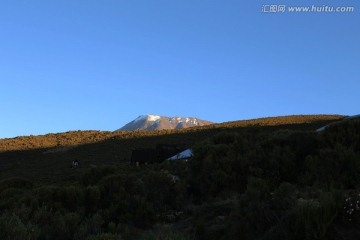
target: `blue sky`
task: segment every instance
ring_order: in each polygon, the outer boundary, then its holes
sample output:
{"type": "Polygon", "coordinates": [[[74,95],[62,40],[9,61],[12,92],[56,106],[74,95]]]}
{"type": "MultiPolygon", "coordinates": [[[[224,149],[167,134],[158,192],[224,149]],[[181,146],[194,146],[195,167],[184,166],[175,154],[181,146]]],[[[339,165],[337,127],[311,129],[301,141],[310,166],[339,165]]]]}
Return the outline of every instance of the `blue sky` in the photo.
{"type": "Polygon", "coordinates": [[[76,0],[49,1],[45,0],[24,1],[16,0],[2,0],[0,7],[0,138],[61,132],[72,130],[116,130],[141,114],[156,114],[168,116],[192,116],[216,122],[295,114],[359,114],[360,90],[360,1],[309,0],[305,1],[229,0],[76,0]],[[356,9],[351,13],[261,13],[262,5],[285,4],[289,6],[352,6],[356,9]]]}

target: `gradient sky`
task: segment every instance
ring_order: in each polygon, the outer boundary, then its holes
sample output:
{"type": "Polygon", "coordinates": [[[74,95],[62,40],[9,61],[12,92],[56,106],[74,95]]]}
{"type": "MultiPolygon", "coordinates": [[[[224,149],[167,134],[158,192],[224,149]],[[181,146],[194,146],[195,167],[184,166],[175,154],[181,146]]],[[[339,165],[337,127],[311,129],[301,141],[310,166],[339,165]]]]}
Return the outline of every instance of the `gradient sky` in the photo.
{"type": "Polygon", "coordinates": [[[192,116],[216,122],[295,114],[338,114],[351,115],[360,113],[360,1],[326,0],[286,1],[248,0],[70,0],[55,1],[42,0],[0,0],[0,138],[61,132],[72,130],[116,130],[141,114],[157,114],[167,116],[192,116]],[[354,6],[356,11],[350,13],[261,13],[263,4],[285,4],[289,6],[354,6]]]}

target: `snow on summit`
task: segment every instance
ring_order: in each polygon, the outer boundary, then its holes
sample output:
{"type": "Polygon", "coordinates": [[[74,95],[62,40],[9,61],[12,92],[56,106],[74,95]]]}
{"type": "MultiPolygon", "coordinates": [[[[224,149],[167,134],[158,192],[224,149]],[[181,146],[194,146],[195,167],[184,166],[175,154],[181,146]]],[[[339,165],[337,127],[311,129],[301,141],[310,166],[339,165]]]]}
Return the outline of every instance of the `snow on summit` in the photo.
{"type": "Polygon", "coordinates": [[[134,120],[135,122],[140,121],[146,120],[151,121],[155,121],[160,119],[161,117],[157,115],[141,115],[134,120]]]}
{"type": "Polygon", "coordinates": [[[155,121],[161,119],[161,117],[157,115],[147,115],[147,120],[150,121],[155,121]]]}
{"type": "Polygon", "coordinates": [[[168,117],[156,115],[147,115],[141,115],[132,121],[131,121],[116,131],[125,130],[151,130],[172,129],[178,129],[198,126],[202,126],[212,124],[212,122],[192,117],[168,117]]]}

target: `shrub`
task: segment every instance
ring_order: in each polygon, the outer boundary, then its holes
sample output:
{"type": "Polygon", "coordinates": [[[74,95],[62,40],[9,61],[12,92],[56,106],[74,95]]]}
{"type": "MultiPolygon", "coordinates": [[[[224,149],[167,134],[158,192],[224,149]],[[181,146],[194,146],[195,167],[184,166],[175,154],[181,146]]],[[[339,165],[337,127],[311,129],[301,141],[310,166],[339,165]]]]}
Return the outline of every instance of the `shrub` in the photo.
{"type": "Polygon", "coordinates": [[[23,189],[13,188],[8,188],[0,192],[0,209],[10,208],[16,204],[17,204],[19,198],[24,194],[24,190],[23,189]]]}
{"type": "Polygon", "coordinates": [[[147,195],[146,200],[149,202],[151,202],[157,211],[162,211],[167,208],[172,208],[176,207],[174,203],[177,196],[178,195],[175,189],[174,183],[171,178],[171,175],[167,172],[162,171],[162,172],[149,171],[143,178],[142,180],[144,183],[147,195]]]}
{"type": "Polygon", "coordinates": [[[87,186],[90,185],[94,185],[100,181],[103,178],[108,175],[114,174],[115,170],[113,167],[107,166],[103,166],[105,167],[92,167],[86,170],[81,177],[81,181],[83,185],[87,186]]]}
{"type": "Polygon", "coordinates": [[[189,237],[191,236],[186,235],[186,234],[174,231],[169,225],[160,225],[162,226],[157,226],[157,228],[155,230],[149,231],[142,235],[141,238],[141,239],[146,240],[187,240],[194,239],[189,237]]]}
{"type": "Polygon", "coordinates": [[[305,200],[299,201],[293,212],[293,219],[289,231],[292,235],[292,239],[319,240],[327,239],[326,235],[334,223],[336,219],[341,211],[342,203],[342,192],[337,190],[333,190],[330,192],[321,193],[319,199],[305,200]]]}
{"type": "Polygon", "coordinates": [[[122,235],[117,234],[105,233],[100,233],[102,234],[94,235],[90,236],[85,239],[88,240],[122,240],[124,239],[120,236],[122,235]]]}
{"type": "Polygon", "coordinates": [[[340,184],[347,188],[355,188],[360,181],[360,164],[359,155],[355,153],[352,149],[350,149],[338,144],[332,149],[327,148],[320,150],[319,155],[315,156],[310,156],[306,159],[309,172],[315,181],[323,185],[330,185],[334,183],[340,184]]]}
{"type": "Polygon", "coordinates": [[[5,179],[0,181],[0,193],[8,188],[9,188],[28,189],[33,187],[33,183],[29,180],[25,178],[13,177],[15,178],[11,178],[5,179]]]}
{"type": "Polygon", "coordinates": [[[230,239],[250,239],[248,240],[256,239],[263,235],[269,228],[277,222],[277,216],[274,211],[271,207],[271,200],[270,190],[267,184],[264,180],[256,178],[251,178],[248,183],[246,192],[242,194],[240,198],[236,208],[230,218],[230,232],[229,230],[230,239]]]}
{"type": "Polygon", "coordinates": [[[63,207],[71,211],[75,211],[76,210],[83,205],[84,199],[84,195],[83,191],[80,187],[74,186],[68,186],[60,188],[59,188],[57,192],[56,193],[56,198],[62,203],[63,207]]]}
{"type": "Polygon", "coordinates": [[[237,185],[237,170],[234,163],[237,159],[229,145],[223,144],[212,145],[208,144],[200,145],[194,150],[194,158],[191,164],[191,173],[190,180],[191,190],[199,202],[210,198],[214,198],[224,192],[231,191],[236,191],[237,185]]]}
{"type": "Polygon", "coordinates": [[[350,223],[354,223],[356,224],[360,222],[360,193],[359,191],[355,191],[347,196],[343,204],[344,205],[342,214],[343,216],[343,220],[346,222],[350,223]]]}
{"type": "Polygon", "coordinates": [[[232,144],[236,142],[239,136],[240,135],[236,132],[229,132],[225,131],[217,134],[212,138],[212,142],[215,144],[228,144],[226,145],[232,144]]]}
{"type": "Polygon", "coordinates": [[[35,240],[38,239],[40,232],[38,226],[34,225],[31,223],[26,223],[21,220],[17,215],[9,213],[3,213],[0,217],[0,239],[22,240],[25,239],[31,240],[35,240]]]}
{"type": "Polygon", "coordinates": [[[97,207],[100,202],[101,198],[101,192],[98,186],[89,186],[85,188],[84,193],[84,202],[87,209],[87,210],[91,212],[96,211],[97,207]]]}

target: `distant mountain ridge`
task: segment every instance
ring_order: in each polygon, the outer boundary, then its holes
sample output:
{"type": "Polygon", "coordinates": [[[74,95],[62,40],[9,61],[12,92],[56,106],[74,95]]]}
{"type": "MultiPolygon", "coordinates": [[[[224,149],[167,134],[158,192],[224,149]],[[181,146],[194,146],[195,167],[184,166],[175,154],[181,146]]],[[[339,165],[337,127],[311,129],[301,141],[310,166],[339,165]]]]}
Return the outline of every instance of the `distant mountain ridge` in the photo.
{"type": "Polygon", "coordinates": [[[199,126],[203,126],[213,124],[212,122],[193,117],[170,117],[155,115],[141,115],[125,125],[116,131],[129,130],[152,130],[175,129],[180,129],[199,126]]]}
{"type": "MultiPolygon", "coordinates": [[[[46,147],[46,149],[57,148],[54,150],[65,150],[74,146],[75,147],[96,144],[100,142],[105,142],[111,140],[117,141],[117,139],[137,139],[143,137],[152,137],[163,136],[170,132],[176,135],[179,131],[183,134],[194,134],[198,132],[209,132],[216,131],[216,129],[229,129],[230,131],[251,126],[260,126],[265,127],[287,125],[309,125],[314,126],[313,130],[315,130],[330,123],[339,121],[350,116],[318,114],[316,115],[297,115],[287,116],[269,117],[254,119],[241,120],[219,123],[203,126],[196,128],[187,128],[175,130],[166,130],[161,133],[156,133],[153,131],[145,131],[134,134],[130,131],[86,131],[82,130],[57,133],[49,133],[45,135],[31,136],[20,136],[12,138],[0,138],[0,152],[23,151],[41,149],[42,153],[46,147]]],[[[163,139],[160,143],[164,143],[163,139]]],[[[0,170],[1,168],[1,160],[0,162],[0,170]]]]}

